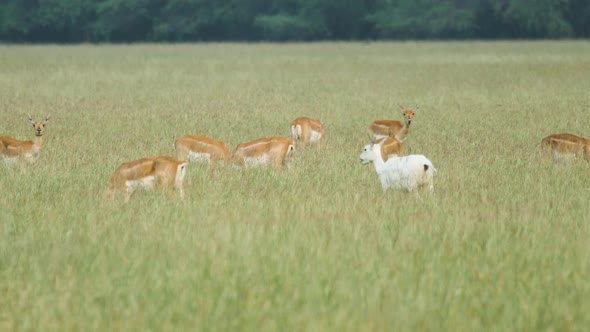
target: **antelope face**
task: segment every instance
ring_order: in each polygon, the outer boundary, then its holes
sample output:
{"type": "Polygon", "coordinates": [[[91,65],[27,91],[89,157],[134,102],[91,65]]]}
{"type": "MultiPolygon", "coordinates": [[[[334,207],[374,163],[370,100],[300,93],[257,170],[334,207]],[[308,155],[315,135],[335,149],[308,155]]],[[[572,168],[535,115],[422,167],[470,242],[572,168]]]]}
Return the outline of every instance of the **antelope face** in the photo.
{"type": "Polygon", "coordinates": [[[36,122],[38,123],[33,124],[33,127],[35,131],[35,135],[38,136],[42,136],[44,131],[45,124],[41,122],[36,122]]]}
{"type": "Polygon", "coordinates": [[[418,106],[416,106],[414,110],[410,109],[405,109],[403,106],[399,105],[400,110],[401,109],[403,117],[404,117],[404,123],[405,121],[406,125],[410,125],[415,115],[415,110],[417,110],[418,106]]]}
{"type": "Polygon", "coordinates": [[[43,135],[46,124],[49,118],[49,116],[47,116],[45,120],[41,122],[37,122],[33,121],[33,120],[29,114],[29,119],[34,129],[36,137],[37,136],[41,136],[43,135]]]}
{"type": "Polygon", "coordinates": [[[363,148],[363,152],[361,153],[359,157],[362,164],[366,164],[372,162],[374,159],[374,154],[372,150],[372,144],[368,144],[363,148]]]}
{"type": "Polygon", "coordinates": [[[408,125],[410,125],[414,117],[415,113],[413,110],[406,110],[403,112],[404,122],[408,125]]]}

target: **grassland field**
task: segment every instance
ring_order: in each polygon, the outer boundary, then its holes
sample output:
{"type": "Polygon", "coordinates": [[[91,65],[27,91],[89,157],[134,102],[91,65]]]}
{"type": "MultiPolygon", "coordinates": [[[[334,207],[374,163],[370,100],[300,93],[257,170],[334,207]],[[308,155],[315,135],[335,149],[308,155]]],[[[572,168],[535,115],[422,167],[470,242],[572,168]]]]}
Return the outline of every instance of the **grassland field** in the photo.
{"type": "Polygon", "coordinates": [[[50,114],[38,163],[24,169],[0,167],[0,331],[140,331],[267,331],[584,331],[590,327],[590,167],[586,161],[555,162],[542,159],[539,140],[550,133],[566,132],[590,137],[590,43],[586,41],[430,42],[373,43],[18,46],[0,45],[0,134],[23,139],[35,138],[26,114],[38,119],[50,114]],[[298,150],[284,170],[218,170],[210,177],[206,166],[189,165],[184,202],[157,191],[136,193],[128,204],[105,200],[104,193],[110,175],[120,163],[152,155],[174,155],[173,139],[186,134],[202,134],[226,142],[232,150],[237,144],[267,136],[288,136],[290,122],[299,115],[321,119],[326,129],[326,145],[298,150]],[[402,119],[397,105],[420,106],[405,145],[413,153],[426,155],[436,165],[435,196],[418,198],[394,190],[383,194],[376,173],[358,161],[362,147],[368,143],[365,127],[376,119],[402,119]]]}

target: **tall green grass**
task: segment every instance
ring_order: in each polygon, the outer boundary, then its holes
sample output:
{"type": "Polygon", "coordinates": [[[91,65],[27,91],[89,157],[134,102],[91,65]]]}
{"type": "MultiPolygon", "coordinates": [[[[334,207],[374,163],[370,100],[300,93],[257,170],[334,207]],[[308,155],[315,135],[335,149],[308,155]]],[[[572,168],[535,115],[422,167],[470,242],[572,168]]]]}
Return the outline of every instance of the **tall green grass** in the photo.
{"type": "Polygon", "coordinates": [[[0,135],[34,139],[26,114],[39,118],[51,113],[39,162],[24,169],[0,167],[0,330],[347,330],[455,330],[586,330],[590,324],[590,166],[586,161],[552,162],[540,157],[540,138],[552,133],[569,132],[590,137],[590,43],[581,42],[513,42],[256,44],[24,46],[0,46],[0,135]],[[103,199],[108,178],[120,163],[151,155],[172,154],[174,138],[187,134],[203,134],[226,142],[230,146],[266,136],[287,136],[290,121],[299,116],[319,117],[326,127],[326,146],[298,150],[286,170],[219,170],[210,177],[206,167],[191,164],[186,176],[187,198],[182,202],[157,191],[136,193],[128,205],[103,199]],[[420,106],[406,143],[406,150],[426,155],[436,165],[435,197],[381,191],[376,174],[357,160],[367,140],[365,127],[375,119],[401,119],[397,105],[420,106]]]}

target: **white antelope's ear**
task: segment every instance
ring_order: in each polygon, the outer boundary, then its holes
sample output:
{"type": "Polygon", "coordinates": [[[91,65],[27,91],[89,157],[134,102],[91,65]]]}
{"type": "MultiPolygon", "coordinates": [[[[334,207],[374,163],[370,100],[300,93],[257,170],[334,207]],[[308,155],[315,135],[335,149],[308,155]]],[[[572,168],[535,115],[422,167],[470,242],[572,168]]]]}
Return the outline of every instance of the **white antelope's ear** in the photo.
{"type": "Polygon", "coordinates": [[[43,123],[45,125],[49,119],[50,117],[51,116],[47,115],[43,123]]]}
{"type": "Polygon", "coordinates": [[[31,115],[28,115],[28,118],[33,125],[35,125],[35,123],[32,118],[31,115]]]}
{"type": "Polygon", "coordinates": [[[419,109],[419,105],[417,104],[414,109],[414,112],[418,110],[419,109]]]}

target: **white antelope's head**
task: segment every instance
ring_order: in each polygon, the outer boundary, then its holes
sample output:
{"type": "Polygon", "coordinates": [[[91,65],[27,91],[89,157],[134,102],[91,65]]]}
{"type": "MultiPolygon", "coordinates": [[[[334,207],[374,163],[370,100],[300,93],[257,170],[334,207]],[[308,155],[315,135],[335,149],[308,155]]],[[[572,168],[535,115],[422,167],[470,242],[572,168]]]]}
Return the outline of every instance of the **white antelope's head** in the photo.
{"type": "Polygon", "coordinates": [[[381,138],[375,141],[372,141],[372,143],[365,146],[360,156],[359,157],[362,164],[366,164],[374,161],[377,156],[381,156],[381,149],[385,141],[385,138],[381,138]]]}
{"type": "Polygon", "coordinates": [[[401,109],[403,117],[404,117],[404,122],[408,125],[410,125],[413,119],[418,108],[418,104],[414,109],[407,109],[405,108],[401,105],[399,105],[400,110],[401,109]]]}
{"type": "Polygon", "coordinates": [[[37,122],[33,121],[32,117],[29,115],[29,119],[34,129],[36,137],[37,136],[41,136],[43,135],[46,124],[49,119],[49,116],[46,117],[44,121],[40,122],[37,122]]]}

